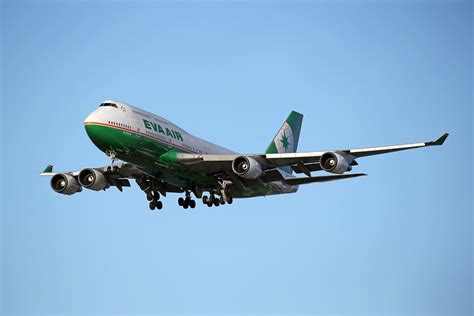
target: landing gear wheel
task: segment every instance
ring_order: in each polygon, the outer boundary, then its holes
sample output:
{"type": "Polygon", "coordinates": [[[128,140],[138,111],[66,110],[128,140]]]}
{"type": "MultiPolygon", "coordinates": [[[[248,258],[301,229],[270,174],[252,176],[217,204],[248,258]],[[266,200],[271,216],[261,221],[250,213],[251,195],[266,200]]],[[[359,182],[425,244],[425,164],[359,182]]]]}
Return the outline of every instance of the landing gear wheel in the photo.
{"type": "Polygon", "coordinates": [[[154,198],[152,193],[150,192],[152,191],[150,191],[146,193],[146,196],[148,201],[152,201],[154,198]]]}
{"type": "Polygon", "coordinates": [[[196,206],[196,202],[193,200],[192,199],[189,203],[189,205],[193,210],[196,206]]]}
{"type": "Polygon", "coordinates": [[[155,201],[161,200],[160,199],[160,193],[157,191],[153,191],[153,196],[155,201]]]}
{"type": "Polygon", "coordinates": [[[229,195],[227,199],[227,202],[229,205],[233,203],[233,197],[229,195]]]}
{"type": "Polygon", "coordinates": [[[185,201],[181,196],[178,200],[178,205],[182,207],[184,206],[185,201]]]}
{"type": "Polygon", "coordinates": [[[225,203],[224,198],[221,196],[219,200],[220,204],[220,205],[224,205],[225,203]]]}
{"type": "Polygon", "coordinates": [[[189,207],[189,204],[185,201],[184,205],[183,203],[183,208],[186,209],[189,207]]]}
{"type": "Polygon", "coordinates": [[[205,204],[209,207],[212,207],[213,205],[210,201],[207,203],[205,204]]]}
{"type": "Polygon", "coordinates": [[[207,196],[203,196],[202,200],[203,204],[208,204],[209,202],[209,198],[207,196]]]}
{"type": "Polygon", "coordinates": [[[215,198],[213,201],[214,206],[218,207],[220,204],[219,199],[215,198]]]}
{"type": "Polygon", "coordinates": [[[150,210],[154,210],[155,209],[155,205],[154,201],[151,201],[149,204],[149,206],[150,210]]]}
{"type": "Polygon", "coordinates": [[[159,211],[160,210],[163,208],[163,203],[161,201],[157,201],[159,202],[156,202],[156,207],[159,211]]]}

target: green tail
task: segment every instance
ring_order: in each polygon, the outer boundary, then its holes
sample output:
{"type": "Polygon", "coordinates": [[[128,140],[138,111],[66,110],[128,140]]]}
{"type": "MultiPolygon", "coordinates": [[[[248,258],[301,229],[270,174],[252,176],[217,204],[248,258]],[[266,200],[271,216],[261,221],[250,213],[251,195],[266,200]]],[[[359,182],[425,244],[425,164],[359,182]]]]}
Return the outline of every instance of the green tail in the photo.
{"type": "MultiPolygon", "coordinates": [[[[266,154],[281,153],[292,153],[297,151],[300,133],[303,119],[303,115],[297,112],[292,111],[277,133],[273,140],[267,148],[265,152],[266,154]]],[[[291,167],[285,167],[281,169],[287,172],[291,173],[292,171],[291,167]]]]}

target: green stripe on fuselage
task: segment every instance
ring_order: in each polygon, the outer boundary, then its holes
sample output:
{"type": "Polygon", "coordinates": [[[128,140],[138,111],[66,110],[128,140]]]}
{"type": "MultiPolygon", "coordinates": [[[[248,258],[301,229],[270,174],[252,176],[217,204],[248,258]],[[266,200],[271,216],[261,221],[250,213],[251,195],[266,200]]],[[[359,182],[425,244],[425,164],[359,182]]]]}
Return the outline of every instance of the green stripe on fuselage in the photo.
{"type": "MultiPolygon", "coordinates": [[[[176,153],[189,151],[185,150],[151,137],[140,133],[113,127],[93,124],[86,124],[85,128],[89,137],[98,148],[105,153],[113,151],[118,159],[140,166],[148,173],[154,176],[170,183],[176,186],[190,189],[197,185],[197,186],[209,189],[219,189],[219,184],[216,178],[199,172],[192,171],[180,164],[176,163],[176,153]]],[[[269,184],[257,184],[249,186],[244,190],[233,187],[231,193],[234,197],[250,197],[264,195],[280,194],[277,190],[269,184]]]]}
{"type": "Polygon", "coordinates": [[[113,151],[118,159],[140,166],[148,173],[156,177],[158,177],[180,187],[186,187],[190,186],[194,183],[203,186],[213,187],[217,185],[217,181],[212,177],[203,174],[190,171],[183,166],[172,162],[173,161],[160,160],[159,157],[171,150],[181,152],[187,152],[172,145],[152,138],[139,133],[124,130],[112,127],[92,124],[85,125],[87,134],[92,141],[101,151],[106,152],[113,151]]]}

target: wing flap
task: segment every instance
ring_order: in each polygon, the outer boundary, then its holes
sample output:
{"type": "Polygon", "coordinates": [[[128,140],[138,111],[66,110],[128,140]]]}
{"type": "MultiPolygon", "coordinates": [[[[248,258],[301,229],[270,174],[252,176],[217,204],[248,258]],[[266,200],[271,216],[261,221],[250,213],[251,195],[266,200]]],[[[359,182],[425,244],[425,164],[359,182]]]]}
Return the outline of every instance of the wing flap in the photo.
{"type": "Polygon", "coordinates": [[[261,177],[262,181],[266,183],[275,181],[279,181],[284,180],[284,178],[281,173],[278,169],[270,169],[265,171],[263,176],[261,177]]]}
{"type": "MultiPolygon", "coordinates": [[[[315,162],[317,163],[311,163],[303,164],[304,168],[305,168],[310,172],[319,171],[323,170],[322,169],[319,163],[320,162],[315,162]]],[[[297,165],[292,165],[292,168],[295,173],[299,174],[303,173],[307,174],[305,172],[301,167],[300,164],[295,164],[297,165]]]]}
{"type": "Polygon", "coordinates": [[[362,173],[359,173],[355,174],[337,175],[321,176],[315,177],[293,178],[288,178],[283,180],[283,182],[289,185],[298,185],[314,183],[326,182],[339,180],[358,177],[362,176],[366,176],[366,174],[362,173]]]}

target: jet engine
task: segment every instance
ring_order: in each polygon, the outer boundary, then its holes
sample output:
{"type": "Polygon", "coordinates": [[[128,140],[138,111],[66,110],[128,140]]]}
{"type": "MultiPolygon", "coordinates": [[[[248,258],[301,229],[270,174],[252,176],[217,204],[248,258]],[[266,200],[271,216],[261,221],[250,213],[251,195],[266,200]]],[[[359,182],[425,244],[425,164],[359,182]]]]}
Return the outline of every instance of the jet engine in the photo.
{"type": "Polygon", "coordinates": [[[235,158],[232,164],[232,171],[241,177],[248,179],[257,179],[263,172],[259,163],[254,159],[250,157],[242,156],[238,156],[240,157],[235,158]]]}
{"type": "Polygon", "coordinates": [[[106,177],[103,173],[97,170],[89,168],[88,168],[81,170],[78,177],[79,182],[83,187],[96,191],[102,190],[107,188],[110,186],[106,177]]]}
{"type": "Polygon", "coordinates": [[[59,173],[54,175],[51,179],[50,185],[54,191],[61,194],[70,195],[82,191],[82,188],[78,182],[73,176],[67,174],[59,173]]]}
{"type": "Polygon", "coordinates": [[[333,152],[325,152],[321,157],[319,162],[322,170],[332,173],[337,174],[342,174],[348,171],[352,170],[351,164],[352,158],[345,156],[345,155],[333,152]]]}

